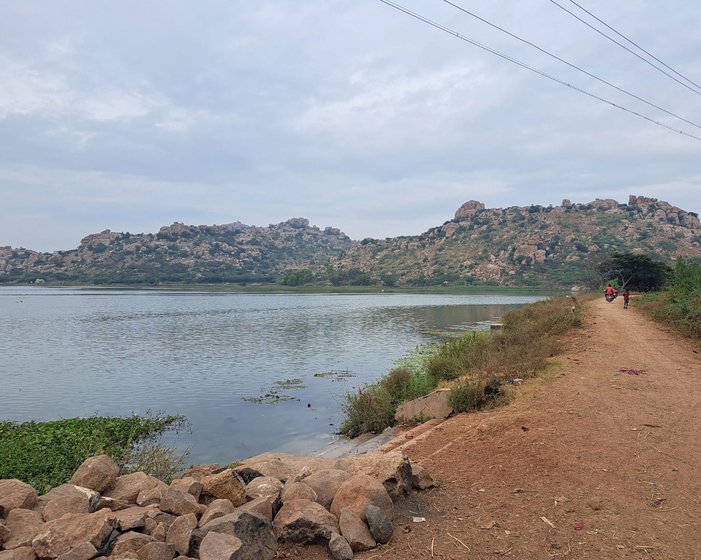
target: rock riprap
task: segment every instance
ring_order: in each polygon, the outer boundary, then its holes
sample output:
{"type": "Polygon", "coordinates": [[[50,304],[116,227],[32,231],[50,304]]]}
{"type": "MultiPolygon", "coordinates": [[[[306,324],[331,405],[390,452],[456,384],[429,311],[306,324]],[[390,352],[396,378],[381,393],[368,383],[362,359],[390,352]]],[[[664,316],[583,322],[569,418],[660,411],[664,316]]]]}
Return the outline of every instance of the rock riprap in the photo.
{"type": "Polygon", "coordinates": [[[40,497],[30,485],[18,480],[0,480],[0,560],[91,560],[104,557],[137,560],[273,560],[279,542],[327,544],[334,558],[349,560],[355,552],[372,548],[378,543],[387,543],[392,536],[393,500],[417,487],[424,488],[432,486],[430,476],[399,452],[378,453],[337,460],[281,454],[266,453],[247,460],[232,468],[209,465],[192,467],[187,473],[169,484],[142,472],[119,475],[119,467],[106,455],[88,458],[79,468],[68,483],[58,486],[40,497]]]}

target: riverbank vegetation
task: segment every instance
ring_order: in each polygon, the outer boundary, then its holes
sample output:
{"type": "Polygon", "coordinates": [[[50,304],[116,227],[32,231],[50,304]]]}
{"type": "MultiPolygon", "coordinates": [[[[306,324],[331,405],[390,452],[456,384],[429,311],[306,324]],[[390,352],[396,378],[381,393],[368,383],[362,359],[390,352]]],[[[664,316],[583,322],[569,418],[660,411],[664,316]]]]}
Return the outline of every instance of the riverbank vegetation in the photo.
{"type": "Polygon", "coordinates": [[[87,457],[100,454],[108,454],[127,471],[143,470],[155,476],[174,476],[182,460],[173,449],[167,447],[158,441],[166,431],[182,429],[186,424],[185,418],[180,416],[150,416],[76,418],[45,422],[32,422],[18,423],[0,420],[0,479],[16,478],[31,485],[41,494],[53,487],[68,481],[74,472],[87,457]]]}
{"type": "Polygon", "coordinates": [[[696,341],[701,341],[701,262],[690,262],[682,258],[678,258],[669,278],[664,292],[651,294],[647,294],[636,302],[639,307],[657,321],[671,326],[684,335],[696,341]]]}
{"type": "Polygon", "coordinates": [[[378,382],[364,387],[360,390],[346,394],[341,405],[346,417],[339,432],[346,437],[354,437],[366,432],[378,432],[393,424],[395,411],[401,402],[427,394],[439,385],[454,382],[451,397],[455,409],[461,412],[480,407],[490,401],[486,387],[490,384],[498,386],[518,378],[522,379],[535,376],[547,367],[548,359],[562,351],[562,335],[581,324],[580,309],[571,297],[559,297],[531,304],[505,314],[502,319],[503,330],[484,332],[472,331],[425,351],[413,368],[405,367],[394,369],[378,382]]]}

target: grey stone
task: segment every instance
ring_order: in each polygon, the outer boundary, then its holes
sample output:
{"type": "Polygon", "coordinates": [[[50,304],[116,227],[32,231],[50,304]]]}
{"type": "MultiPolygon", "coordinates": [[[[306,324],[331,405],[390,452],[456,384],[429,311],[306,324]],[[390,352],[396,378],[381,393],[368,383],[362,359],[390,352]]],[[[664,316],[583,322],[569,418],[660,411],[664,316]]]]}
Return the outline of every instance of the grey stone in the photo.
{"type": "Polygon", "coordinates": [[[328,543],[329,550],[335,560],[352,560],[353,556],[353,551],[350,545],[346,539],[338,533],[333,533],[328,543]]]}
{"type": "Polygon", "coordinates": [[[392,522],[382,509],[369,503],[366,507],[365,512],[366,519],[370,532],[375,540],[381,544],[386,544],[391,540],[394,529],[392,522]]]}

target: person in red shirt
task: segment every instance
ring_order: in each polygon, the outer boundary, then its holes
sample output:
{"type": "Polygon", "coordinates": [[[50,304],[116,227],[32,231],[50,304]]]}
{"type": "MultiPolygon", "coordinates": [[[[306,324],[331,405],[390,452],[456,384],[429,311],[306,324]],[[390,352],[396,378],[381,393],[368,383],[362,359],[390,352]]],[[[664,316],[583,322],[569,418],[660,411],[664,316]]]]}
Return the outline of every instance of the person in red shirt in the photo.
{"type": "Polygon", "coordinates": [[[605,291],[605,295],[606,299],[609,303],[614,299],[616,294],[616,290],[610,284],[606,287],[605,291]]]}
{"type": "Polygon", "coordinates": [[[628,309],[628,306],[631,295],[628,289],[626,289],[623,294],[624,302],[624,309],[628,309]]]}

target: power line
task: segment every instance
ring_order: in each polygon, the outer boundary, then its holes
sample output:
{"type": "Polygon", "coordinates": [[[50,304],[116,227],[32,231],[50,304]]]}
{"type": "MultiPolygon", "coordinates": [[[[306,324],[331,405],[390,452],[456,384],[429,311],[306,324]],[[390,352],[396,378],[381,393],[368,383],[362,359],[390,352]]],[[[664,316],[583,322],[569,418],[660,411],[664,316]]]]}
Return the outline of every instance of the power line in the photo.
{"type": "Polygon", "coordinates": [[[624,45],[612,37],[603,32],[560,4],[555,0],[549,0],[549,1],[581,22],[585,25],[622,48],[673,80],[694,93],[701,96],[701,91],[692,87],[681,81],[674,76],[624,45]]]}
{"type": "Polygon", "coordinates": [[[634,115],[674,132],[678,133],[696,140],[701,141],[701,137],[694,135],[682,130],[672,127],[654,119],[618,104],[559,79],[549,74],[469,38],[457,32],[389,0],[379,0],[379,1],[424,23],[454,36],[459,39],[478,47],[499,57],[551,80],[618,109],[634,115]]]}
{"type": "Polygon", "coordinates": [[[701,89],[701,85],[700,85],[676,70],[632,40],[620,32],[588,10],[574,0],[570,0],[570,2],[599,22],[625,40],[673,72],[677,75],[698,88],[701,89]]]}
{"type": "Polygon", "coordinates": [[[490,26],[510,36],[567,65],[621,92],[663,112],[669,115],[679,119],[693,126],[701,129],[700,125],[649,101],[614,84],[554,54],[532,42],[517,35],[487,20],[455,3],[449,0],[443,0],[444,2],[490,26]]]}

